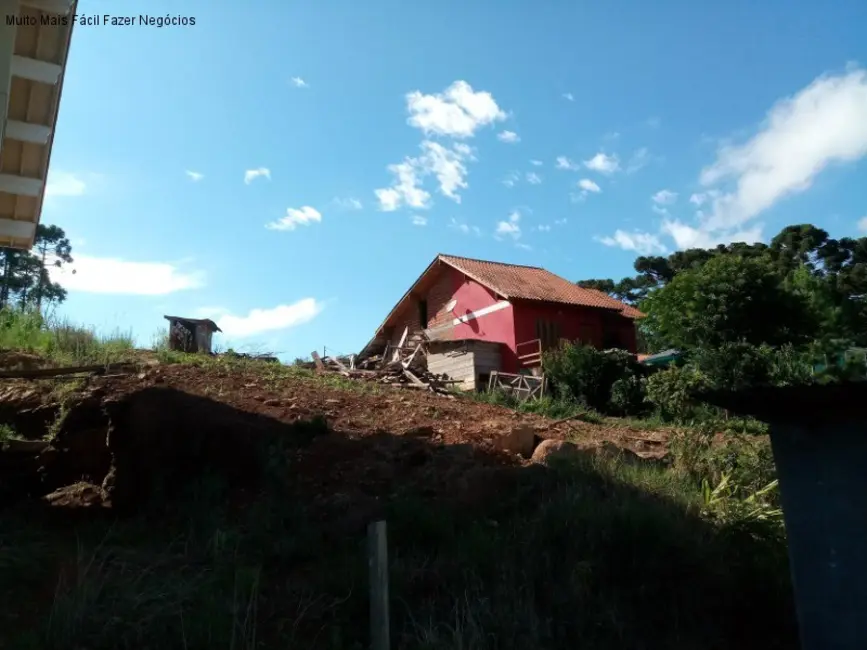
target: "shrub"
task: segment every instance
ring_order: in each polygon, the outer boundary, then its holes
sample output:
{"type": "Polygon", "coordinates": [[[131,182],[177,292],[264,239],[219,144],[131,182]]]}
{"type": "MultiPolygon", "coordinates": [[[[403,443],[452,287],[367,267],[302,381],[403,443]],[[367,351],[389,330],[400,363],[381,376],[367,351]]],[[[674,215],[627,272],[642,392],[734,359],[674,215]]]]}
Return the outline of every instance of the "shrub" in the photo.
{"type": "Polygon", "coordinates": [[[699,392],[710,387],[710,382],[707,376],[695,367],[690,365],[681,367],[675,367],[660,371],[650,376],[646,383],[647,398],[658,410],[661,417],[666,420],[673,421],[683,421],[696,417],[700,411],[694,396],[699,392]]]}
{"type": "Polygon", "coordinates": [[[696,366],[709,380],[713,387],[720,389],[737,390],[751,386],[767,384],[776,385],[787,385],[809,383],[813,381],[813,371],[808,354],[797,350],[789,344],[776,348],[766,345],[754,346],[743,342],[723,344],[715,348],[695,350],[690,356],[690,363],[696,366]]]}
{"type": "Polygon", "coordinates": [[[635,375],[631,375],[615,381],[612,385],[609,406],[612,413],[625,416],[634,416],[639,415],[647,411],[646,390],[646,380],[635,375]]]}
{"type": "Polygon", "coordinates": [[[600,351],[590,346],[567,344],[558,349],[545,354],[543,360],[544,369],[558,398],[576,401],[596,410],[605,412],[611,408],[610,404],[613,384],[619,380],[638,375],[641,371],[640,367],[634,357],[627,352],[619,350],[600,351]]]}

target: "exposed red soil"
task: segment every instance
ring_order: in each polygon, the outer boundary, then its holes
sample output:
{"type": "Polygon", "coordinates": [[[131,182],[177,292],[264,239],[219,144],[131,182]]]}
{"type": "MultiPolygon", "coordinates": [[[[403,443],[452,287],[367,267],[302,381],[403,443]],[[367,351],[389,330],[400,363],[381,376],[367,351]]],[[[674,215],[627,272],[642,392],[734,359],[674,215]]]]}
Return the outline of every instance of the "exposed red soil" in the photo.
{"type": "MultiPolygon", "coordinates": [[[[332,387],[314,377],[271,378],[264,368],[199,367],[190,365],[153,365],[134,375],[88,379],[85,386],[67,398],[65,417],[50,448],[40,454],[43,491],[52,493],[50,504],[92,506],[107,494],[109,504],[133,503],[142,498],[149,475],[163,472],[171,481],[181,481],[193,465],[205,464],[240,484],[257,473],[250,440],[260,438],[274,444],[284,438],[291,443],[278,457],[307,504],[351,528],[376,514],[381,498],[410,486],[430,496],[482,502],[509,480],[510,472],[494,469],[528,465],[528,459],[496,449],[496,439],[520,425],[532,427],[540,438],[570,439],[587,448],[607,441],[643,454],[663,447],[646,441],[654,435],[578,421],[554,424],[549,419],[463,398],[449,399],[429,393],[384,386],[377,392],[332,387]],[[327,425],[327,435],[308,434],[294,430],[322,417],[327,425]],[[90,489],[80,484],[82,480],[94,484],[90,489]]],[[[52,382],[17,382],[0,389],[0,410],[28,412],[37,432],[49,413],[60,413],[59,405],[50,403],[52,382]]]]}

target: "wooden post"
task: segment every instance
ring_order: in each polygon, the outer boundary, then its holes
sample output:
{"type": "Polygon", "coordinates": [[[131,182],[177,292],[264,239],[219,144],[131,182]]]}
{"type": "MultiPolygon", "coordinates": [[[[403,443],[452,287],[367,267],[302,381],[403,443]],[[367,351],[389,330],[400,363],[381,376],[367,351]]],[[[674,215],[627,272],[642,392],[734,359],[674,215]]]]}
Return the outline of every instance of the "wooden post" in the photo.
{"type": "Polygon", "coordinates": [[[386,521],[377,521],[369,523],[368,530],[368,546],[370,609],[370,650],[389,650],[390,644],[387,544],[386,521]]]}

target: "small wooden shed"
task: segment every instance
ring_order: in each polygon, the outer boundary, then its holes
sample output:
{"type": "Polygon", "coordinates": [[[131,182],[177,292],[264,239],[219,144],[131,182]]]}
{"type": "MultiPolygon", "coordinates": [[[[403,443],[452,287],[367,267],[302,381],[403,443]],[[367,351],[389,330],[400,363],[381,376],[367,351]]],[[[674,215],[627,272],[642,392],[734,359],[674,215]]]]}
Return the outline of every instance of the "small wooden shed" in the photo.
{"type": "Polygon", "coordinates": [[[446,374],[450,379],[462,381],[456,387],[466,390],[484,390],[487,386],[491,372],[499,370],[501,364],[500,343],[472,340],[462,341],[433,341],[428,344],[427,362],[429,372],[436,374],[446,374]]]}
{"type": "Polygon", "coordinates": [[[222,332],[215,322],[209,319],[196,319],[166,315],[165,317],[169,322],[169,349],[191,353],[201,352],[207,354],[211,354],[212,337],[214,332],[222,332]]]}

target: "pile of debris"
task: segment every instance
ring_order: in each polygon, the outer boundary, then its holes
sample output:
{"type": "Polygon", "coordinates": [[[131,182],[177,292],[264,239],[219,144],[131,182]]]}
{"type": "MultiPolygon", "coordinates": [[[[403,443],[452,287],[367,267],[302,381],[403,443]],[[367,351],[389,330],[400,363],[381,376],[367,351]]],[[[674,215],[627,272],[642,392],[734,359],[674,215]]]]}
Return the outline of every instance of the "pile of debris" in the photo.
{"type": "Polygon", "coordinates": [[[424,390],[453,398],[454,394],[449,390],[449,386],[460,382],[451,379],[445,374],[441,375],[430,373],[427,368],[425,349],[424,343],[420,342],[412,346],[387,348],[382,355],[368,358],[356,366],[354,354],[347,357],[331,356],[320,357],[316,351],[311,354],[317,372],[334,372],[346,377],[424,390]]]}

